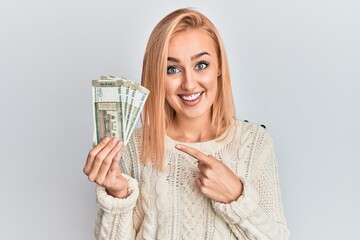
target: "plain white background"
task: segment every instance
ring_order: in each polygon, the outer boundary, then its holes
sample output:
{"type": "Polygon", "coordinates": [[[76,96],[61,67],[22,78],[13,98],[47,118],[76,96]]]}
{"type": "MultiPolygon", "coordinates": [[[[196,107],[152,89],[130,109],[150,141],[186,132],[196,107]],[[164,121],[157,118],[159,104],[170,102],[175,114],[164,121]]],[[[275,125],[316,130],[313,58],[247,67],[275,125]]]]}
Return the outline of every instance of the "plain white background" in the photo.
{"type": "Polygon", "coordinates": [[[0,239],[93,239],[93,228],[96,209],[94,187],[82,172],[86,156],[91,146],[93,129],[91,101],[91,81],[103,75],[121,76],[140,81],[143,54],[148,37],[155,24],[168,13],[180,7],[194,7],[208,16],[218,28],[223,38],[228,54],[238,117],[260,124],[265,124],[275,140],[285,212],[292,240],[337,239],[356,239],[360,216],[359,172],[360,100],[360,2],[355,0],[249,1],[177,1],[65,0],[61,1],[47,0],[0,0],[0,76],[1,82],[0,105],[1,109],[0,128],[1,165],[0,178],[1,196],[0,239]]]}

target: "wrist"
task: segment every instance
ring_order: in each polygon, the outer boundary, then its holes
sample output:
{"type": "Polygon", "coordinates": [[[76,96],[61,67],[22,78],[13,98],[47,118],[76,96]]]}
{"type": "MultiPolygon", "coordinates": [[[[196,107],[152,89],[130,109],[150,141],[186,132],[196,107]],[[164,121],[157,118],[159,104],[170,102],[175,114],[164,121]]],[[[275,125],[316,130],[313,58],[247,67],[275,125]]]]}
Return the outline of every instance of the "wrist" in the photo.
{"type": "Polygon", "coordinates": [[[234,187],[234,191],[230,192],[232,193],[231,196],[228,197],[227,201],[223,202],[228,204],[230,203],[237,200],[242,194],[243,192],[243,184],[239,178],[239,184],[238,184],[234,187]]]}
{"type": "Polygon", "coordinates": [[[129,194],[128,193],[128,188],[125,188],[125,189],[118,191],[114,191],[107,189],[106,190],[107,194],[110,195],[115,198],[127,198],[129,194]]]}
{"type": "Polygon", "coordinates": [[[243,191],[243,184],[239,178],[239,183],[237,191],[236,190],[236,195],[234,200],[236,200],[242,195],[243,191]]]}

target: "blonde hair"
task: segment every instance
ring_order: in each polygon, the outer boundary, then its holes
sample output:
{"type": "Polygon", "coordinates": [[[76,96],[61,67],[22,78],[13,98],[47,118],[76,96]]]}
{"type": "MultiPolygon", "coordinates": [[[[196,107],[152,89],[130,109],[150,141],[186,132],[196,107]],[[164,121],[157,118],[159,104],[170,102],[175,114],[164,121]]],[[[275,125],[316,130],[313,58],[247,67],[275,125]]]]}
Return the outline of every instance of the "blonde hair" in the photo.
{"type": "Polygon", "coordinates": [[[224,47],[219,34],[216,28],[208,18],[202,14],[192,9],[185,8],[174,11],[161,20],[154,28],[149,38],[143,61],[142,77],[141,84],[150,90],[150,92],[142,114],[142,151],[141,156],[143,164],[148,164],[153,163],[156,168],[160,169],[164,169],[165,142],[166,129],[173,120],[175,116],[175,112],[165,99],[165,84],[169,42],[175,33],[191,29],[200,29],[205,30],[214,41],[216,46],[220,72],[218,79],[218,91],[211,110],[212,114],[212,122],[217,128],[217,137],[230,126],[235,116],[235,112],[232,95],[229,71],[227,59],[224,47]]]}

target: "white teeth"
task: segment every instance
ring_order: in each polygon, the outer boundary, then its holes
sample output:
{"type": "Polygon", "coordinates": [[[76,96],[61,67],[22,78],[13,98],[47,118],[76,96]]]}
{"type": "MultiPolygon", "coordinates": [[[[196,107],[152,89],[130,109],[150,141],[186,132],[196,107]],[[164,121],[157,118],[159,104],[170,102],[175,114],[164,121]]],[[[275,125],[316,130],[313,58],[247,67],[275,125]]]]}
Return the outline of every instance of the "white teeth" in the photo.
{"type": "Polygon", "coordinates": [[[198,93],[196,93],[191,95],[185,96],[187,95],[181,95],[181,98],[187,101],[192,101],[198,98],[201,94],[201,92],[198,93]]]}

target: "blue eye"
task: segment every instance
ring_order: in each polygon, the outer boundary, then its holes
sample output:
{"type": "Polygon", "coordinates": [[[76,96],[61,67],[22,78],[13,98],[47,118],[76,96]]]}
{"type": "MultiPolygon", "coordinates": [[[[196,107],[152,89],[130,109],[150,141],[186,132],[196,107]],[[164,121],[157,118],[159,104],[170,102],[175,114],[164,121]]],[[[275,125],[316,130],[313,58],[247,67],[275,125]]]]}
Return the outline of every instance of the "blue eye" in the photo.
{"type": "Polygon", "coordinates": [[[195,70],[203,70],[207,68],[209,64],[207,62],[203,61],[202,61],[198,63],[197,63],[195,67],[195,70]]]}
{"type": "Polygon", "coordinates": [[[167,74],[174,74],[180,72],[180,70],[176,67],[172,66],[168,66],[167,69],[167,74]]]}

